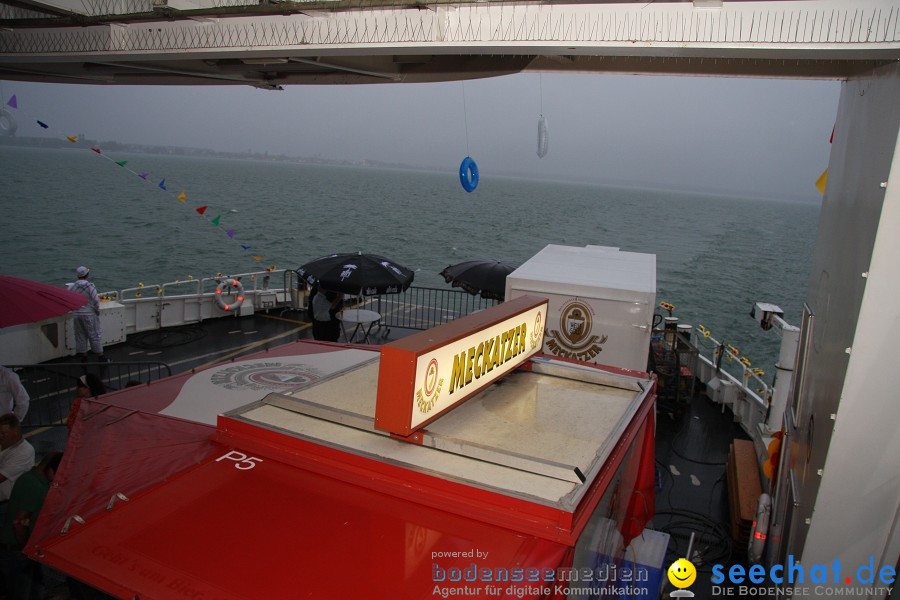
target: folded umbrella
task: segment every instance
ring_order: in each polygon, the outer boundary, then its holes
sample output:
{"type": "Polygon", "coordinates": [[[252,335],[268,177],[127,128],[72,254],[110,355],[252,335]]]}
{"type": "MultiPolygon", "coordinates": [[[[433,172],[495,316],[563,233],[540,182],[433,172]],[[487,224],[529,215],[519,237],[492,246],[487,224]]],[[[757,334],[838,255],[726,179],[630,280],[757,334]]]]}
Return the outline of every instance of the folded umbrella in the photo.
{"type": "Polygon", "coordinates": [[[485,259],[468,261],[448,266],[440,273],[447,283],[451,283],[455,287],[460,287],[472,294],[488,299],[504,300],[506,280],[507,275],[515,270],[516,266],[496,260],[485,259]]]}

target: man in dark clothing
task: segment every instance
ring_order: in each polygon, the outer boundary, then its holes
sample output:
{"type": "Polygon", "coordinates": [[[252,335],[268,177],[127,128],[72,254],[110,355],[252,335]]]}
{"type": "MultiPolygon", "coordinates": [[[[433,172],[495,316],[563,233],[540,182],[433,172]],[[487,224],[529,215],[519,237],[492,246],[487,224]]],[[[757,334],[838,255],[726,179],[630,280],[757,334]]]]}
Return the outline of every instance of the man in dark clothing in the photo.
{"type": "Polygon", "coordinates": [[[313,321],[313,329],[314,339],[333,342],[337,341],[340,333],[340,322],[336,316],[340,309],[344,295],[331,291],[327,291],[319,289],[312,301],[313,321]]]}
{"type": "Polygon", "coordinates": [[[0,526],[0,563],[7,588],[7,597],[11,600],[28,600],[42,597],[42,573],[40,564],[29,559],[22,551],[32,531],[62,458],[62,452],[51,452],[46,455],[38,465],[20,476],[14,484],[9,501],[7,514],[0,526]]]}

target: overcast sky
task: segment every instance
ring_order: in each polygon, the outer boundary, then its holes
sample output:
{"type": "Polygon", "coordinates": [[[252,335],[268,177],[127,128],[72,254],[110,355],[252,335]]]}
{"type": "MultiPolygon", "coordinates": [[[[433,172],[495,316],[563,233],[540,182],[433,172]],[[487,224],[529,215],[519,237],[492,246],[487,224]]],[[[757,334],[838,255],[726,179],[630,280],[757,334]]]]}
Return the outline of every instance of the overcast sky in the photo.
{"type": "Polygon", "coordinates": [[[834,81],[800,81],[722,78],[533,73],[464,82],[341,86],[291,86],[280,92],[233,86],[173,87],[99,86],[2,82],[3,105],[13,93],[18,101],[19,136],[43,135],[31,118],[45,120],[57,130],[82,134],[97,140],[246,151],[352,160],[371,159],[456,170],[467,153],[475,159],[482,173],[517,174],[538,178],[609,180],[652,186],[733,191],[735,195],[819,199],[813,184],[827,164],[840,84],[834,81]],[[542,160],[536,156],[537,124],[542,112],[549,125],[549,152],[542,160]]]}

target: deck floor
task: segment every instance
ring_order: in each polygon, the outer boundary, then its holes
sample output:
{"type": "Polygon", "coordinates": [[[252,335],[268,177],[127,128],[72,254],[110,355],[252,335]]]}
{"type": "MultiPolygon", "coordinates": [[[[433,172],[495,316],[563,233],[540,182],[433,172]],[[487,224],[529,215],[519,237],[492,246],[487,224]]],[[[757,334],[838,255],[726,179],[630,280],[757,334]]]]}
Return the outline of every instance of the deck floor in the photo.
{"type": "MultiPolygon", "coordinates": [[[[717,598],[723,594],[714,594],[710,580],[713,565],[720,564],[727,568],[733,564],[746,564],[746,551],[733,547],[726,477],[726,462],[729,445],[734,438],[749,439],[739,425],[734,422],[732,413],[702,395],[697,395],[688,402],[677,405],[659,404],[657,410],[656,452],[657,474],[656,514],[650,527],[671,534],[665,569],[677,559],[686,557],[691,534],[696,534],[690,556],[697,569],[697,580],[689,589],[697,599],[717,598]]],[[[662,596],[666,598],[675,589],[666,582],[662,596]]]]}

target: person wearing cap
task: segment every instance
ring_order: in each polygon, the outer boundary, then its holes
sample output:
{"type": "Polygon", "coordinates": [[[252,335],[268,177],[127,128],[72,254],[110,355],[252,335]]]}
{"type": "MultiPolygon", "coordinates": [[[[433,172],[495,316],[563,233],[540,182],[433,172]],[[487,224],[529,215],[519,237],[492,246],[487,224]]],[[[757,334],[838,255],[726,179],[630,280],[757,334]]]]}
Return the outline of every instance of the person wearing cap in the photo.
{"type": "Polygon", "coordinates": [[[75,337],[76,353],[80,355],[83,362],[87,362],[87,354],[89,349],[98,355],[98,360],[106,361],[102,344],[102,332],[99,318],[100,310],[98,293],[93,283],[88,280],[90,270],[84,266],[80,266],[75,270],[78,280],[68,286],[69,290],[86,296],[89,300],[84,305],[74,311],[75,319],[75,337]]]}

